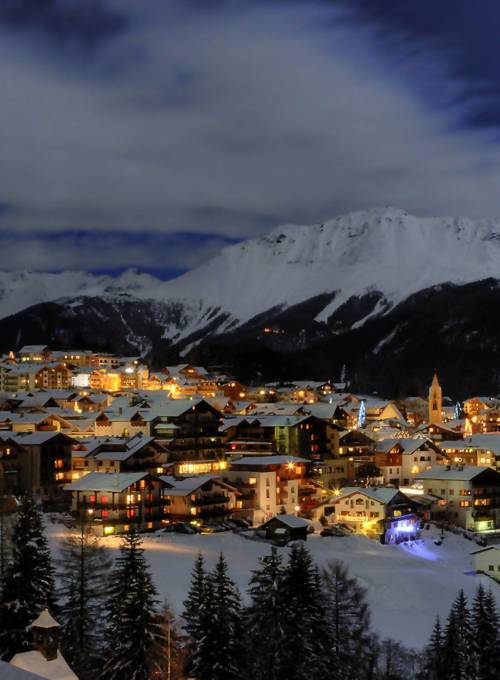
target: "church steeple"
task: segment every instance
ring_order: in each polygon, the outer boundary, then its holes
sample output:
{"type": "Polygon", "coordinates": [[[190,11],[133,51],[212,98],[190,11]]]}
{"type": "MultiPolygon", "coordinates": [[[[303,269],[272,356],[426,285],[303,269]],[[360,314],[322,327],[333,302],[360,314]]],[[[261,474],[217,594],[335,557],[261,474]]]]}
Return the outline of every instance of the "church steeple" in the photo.
{"type": "Polygon", "coordinates": [[[435,371],[429,391],[428,407],[429,411],[429,418],[428,416],[429,423],[442,423],[442,390],[437,376],[437,372],[435,371]]]}

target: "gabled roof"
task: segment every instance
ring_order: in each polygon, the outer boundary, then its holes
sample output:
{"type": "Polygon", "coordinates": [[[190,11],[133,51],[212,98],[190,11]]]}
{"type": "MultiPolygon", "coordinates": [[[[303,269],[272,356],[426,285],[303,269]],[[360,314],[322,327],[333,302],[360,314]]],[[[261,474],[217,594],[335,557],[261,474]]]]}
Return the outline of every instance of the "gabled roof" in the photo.
{"type": "Polygon", "coordinates": [[[308,463],[312,463],[308,459],[284,455],[263,455],[263,456],[256,454],[257,455],[248,456],[235,460],[231,460],[231,466],[248,465],[258,466],[277,465],[286,465],[291,463],[295,464],[308,463]]]}
{"type": "Polygon", "coordinates": [[[146,472],[128,473],[110,473],[92,472],[64,487],[65,491],[107,491],[122,492],[133,484],[150,475],[146,472]]]}
{"type": "Polygon", "coordinates": [[[167,494],[174,496],[187,496],[199,489],[208,482],[213,481],[219,485],[236,492],[237,490],[230,485],[224,482],[215,475],[206,474],[208,475],[201,475],[179,479],[172,476],[160,476],[161,480],[168,484],[171,488],[168,489],[167,494]]]}
{"type": "Polygon", "coordinates": [[[46,432],[44,431],[39,431],[28,433],[20,432],[16,432],[12,433],[13,437],[20,445],[41,445],[48,441],[57,437],[63,437],[70,441],[72,440],[68,436],[61,432],[55,431],[46,432]]]}
{"type": "Polygon", "coordinates": [[[496,544],[493,544],[482,548],[471,553],[473,555],[492,550],[494,551],[498,551],[500,554],[500,543],[496,544]]]}
{"type": "Polygon", "coordinates": [[[26,652],[16,654],[11,661],[11,665],[33,673],[37,676],[37,673],[41,673],[41,677],[50,680],[78,680],[77,676],[72,671],[59,651],[56,659],[49,661],[38,651],[33,650],[26,652]]]}
{"type": "Polygon", "coordinates": [[[0,660],[0,678],[3,680],[45,680],[42,676],[38,675],[26,670],[14,666],[9,663],[0,660]]]}
{"type": "Polygon", "coordinates": [[[284,514],[278,514],[273,517],[265,522],[262,526],[266,526],[269,522],[274,520],[278,520],[290,528],[303,528],[309,526],[309,522],[305,519],[294,515],[284,514]]]}
{"type": "Polygon", "coordinates": [[[60,624],[53,618],[46,607],[35,620],[32,624],[32,627],[45,628],[59,628],[60,624]]]}
{"type": "Polygon", "coordinates": [[[41,352],[45,350],[49,350],[47,345],[24,345],[19,351],[19,353],[32,353],[41,352]]]}
{"type": "MultiPolygon", "coordinates": [[[[415,476],[415,479],[464,481],[469,481],[486,471],[495,472],[492,468],[487,467],[471,466],[464,465],[457,468],[441,465],[432,466],[432,469],[424,471],[415,476]]],[[[500,473],[497,473],[499,477],[500,481],[500,473]]]]}
{"type": "Polygon", "coordinates": [[[387,487],[343,487],[341,491],[340,495],[333,498],[332,501],[335,502],[344,498],[347,496],[357,493],[364,495],[371,499],[376,500],[385,504],[389,503],[398,493],[402,493],[398,489],[387,487]]]}

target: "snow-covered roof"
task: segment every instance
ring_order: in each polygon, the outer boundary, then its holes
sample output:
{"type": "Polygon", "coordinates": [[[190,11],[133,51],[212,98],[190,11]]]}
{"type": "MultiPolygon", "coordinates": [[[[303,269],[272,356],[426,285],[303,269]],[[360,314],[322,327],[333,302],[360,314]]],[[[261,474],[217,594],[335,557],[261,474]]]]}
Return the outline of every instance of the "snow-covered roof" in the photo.
{"type": "Polygon", "coordinates": [[[45,680],[42,676],[23,669],[14,666],[9,663],[0,660],[0,678],[3,680],[45,680]]]}
{"type": "Polygon", "coordinates": [[[470,436],[463,440],[453,441],[445,441],[439,442],[440,448],[451,448],[459,450],[463,450],[468,448],[488,450],[492,451],[496,454],[500,454],[500,435],[495,433],[493,434],[478,434],[470,436]]]}
{"type": "Polygon", "coordinates": [[[194,492],[208,482],[213,481],[218,484],[232,490],[236,490],[228,484],[227,484],[215,475],[206,474],[179,479],[172,476],[160,476],[160,479],[168,484],[172,487],[167,490],[167,495],[178,496],[187,496],[194,492]]]}
{"type": "Polygon", "coordinates": [[[10,662],[12,666],[34,673],[36,677],[39,676],[48,680],[78,680],[78,678],[73,672],[59,651],[56,659],[48,661],[40,652],[36,650],[16,654],[10,662]]]}
{"type": "Polygon", "coordinates": [[[496,544],[493,544],[482,548],[471,553],[472,555],[492,550],[500,552],[500,543],[496,544]]]}
{"type": "Polygon", "coordinates": [[[51,615],[46,607],[35,620],[32,624],[32,627],[45,628],[49,628],[60,627],[60,625],[51,615]]]}
{"type": "Polygon", "coordinates": [[[399,489],[388,487],[343,487],[339,496],[333,498],[332,501],[335,502],[355,493],[359,493],[373,499],[383,503],[388,503],[399,493],[399,489]]]}
{"type": "Polygon", "coordinates": [[[66,491],[110,491],[121,492],[133,484],[139,481],[149,474],[145,472],[129,473],[110,473],[92,472],[64,487],[66,491]]]}
{"type": "Polygon", "coordinates": [[[305,519],[294,515],[284,514],[279,514],[264,523],[264,526],[270,521],[277,519],[290,528],[303,528],[309,526],[309,522],[305,519]]]}
{"type": "Polygon", "coordinates": [[[490,467],[469,466],[467,465],[456,467],[452,467],[440,465],[436,465],[429,470],[424,471],[415,476],[415,479],[470,481],[482,473],[488,470],[493,471],[490,467]]]}
{"type": "Polygon", "coordinates": [[[271,465],[286,465],[290,463],[296,464],[305,463],[310,463],[311,461],[307,459],[291,456],[276,454],[278,455],[269,455],[259,456],[261,455],[248,456],[235,460],[231,461],[231,466],[244,465],[264,466],[271,465]]]}
{"type": "Polygon", "coordinates": [[[388,438],[380,441],[377,445],[377,450],[385,452],[389,452],[395,445],[400,445],[403,450],[402,454],[410,455],[425,444],[429,444],[431,440],[419,438],[388,438]]]}
{"type": "Polygon", "coordinates": [[[48,349],[48,345],[25,345],[18,351],[21,353],[32,353],[41,352],[48,349]]]}

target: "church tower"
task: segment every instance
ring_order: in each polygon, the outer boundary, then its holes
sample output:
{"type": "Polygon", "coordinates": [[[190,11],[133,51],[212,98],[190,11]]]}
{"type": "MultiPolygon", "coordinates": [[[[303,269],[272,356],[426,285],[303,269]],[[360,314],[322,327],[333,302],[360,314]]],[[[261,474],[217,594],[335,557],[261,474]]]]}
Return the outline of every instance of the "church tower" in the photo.
{"type": "Polygon", "coordinates": [[[438,380],[437,373],[435,372],[429,391],[428,405],[429,411],[429,415],[428,419],[429,423],[433,424],[442,422],[442,390],[438,380]]]}

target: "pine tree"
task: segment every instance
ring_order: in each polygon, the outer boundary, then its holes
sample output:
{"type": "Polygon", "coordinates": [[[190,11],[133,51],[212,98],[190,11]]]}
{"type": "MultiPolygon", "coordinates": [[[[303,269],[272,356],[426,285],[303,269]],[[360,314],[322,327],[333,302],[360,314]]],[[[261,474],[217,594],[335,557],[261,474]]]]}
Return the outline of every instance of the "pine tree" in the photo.
{"type": "Polygon", "coordinates": [[[194,655],[192,675],[199,680],[239,680],[241,676],[241,652],[242,632],[240,624],[240,599],[239,594],[233,582],[228,575],[227,564],[222,553],[213,571],[206,580],[203,606],[200,613],[199,627],[200,633],[199,643],[194,655]]]}
{"type": "Polygon", "coordinates": [[[375,677],[379,680],[411,680],[416,677],[418,654],[413,650],[406,649],[401,643],[388,638],[379,643],[378,658],[378,668],[375,677]]]}
{"type": "Polygon", "coordinates": [[[191,583],[187,598],[184,602],[184,610],[183,614],[184,624],[184,628],[188,636],[187,650],[188,654],[187,666],[188,670],[192,670],[194,657],[200,645],[202,634],[200,625],[201,617],[205,604],[205,599],[207,576],[205,572],[203,555],[200,553],[196,559],[192,574],[191,583]]]}
{"type": "Polygon", "coordinates": [[[279,673],[280,680],[304,680],[313,677],[331,677],[331,671],[328,667],[328,651],[331,647],[327,625],[323,591],[319,573],[304,545],[295,544],[291,549],[288,562],[283,579],[283,600],[285,604],[283,612],[283,647],[282,662],[279,673]]]}
{"type": "Polygon", "coordinates": [[[249,593],[251,602],[245,613],[245,634],[251,654],[247,655],[247,676],[253,680],[277,680],[280,676],[281,656],[284,642],[282,622],[283,612],[283,598],[282,585],[284,570],[281,557],[273,546],[270,555],[260,558],[261,568],[254,571],[249,585],[249,593]]]}
{"type": "Polygon", "coordinates": [[[322,574],[326,597],[327,607],[327,617],[329,628],[331,644],[331,666],[334,676],[340,678],[349,677],[353,679],[364,677],[370,654],[370,620],[368,606],[365,600],[365,591],[354,578],[349,577],[347,567],[338,561],[328,563],[322,574]]]}
{"type": "Polygon", "coordinates": [[[54,610],[54,579],[48,543],[44,535],[42,516],[32,499],[26,495],[22,500],[12,537],[12,558],[6,569],[0,602],[0,656],[4,659],[10,659],[14,654],[29,649],[31,641],[30,625],[45,607],[54,610]]]}
{"type": "Polygon", "coordinates": [[[452,605],[447,621],[443,647],[443,668],[446,675],[442,676],[447,680],[471,680],[474,676],[473,642],[472,640],[469,611],[463,590],[460,590],[459,594],[452,605]]]}
{"type": "Polygon", "coordinates": [[[184,671],[186,663],[186,652],[181,628],[179,624],[176,620],[173,612],[168,602],[164,602],[158,618],[161,628],[161,638],[159,641],[159,647],[155,652],[159,661],[160,670],[151,677],[160,680],[183,680],[187,677],[184,671]]]}
{"type": "Polygon", "coordinates": [[[103,680],[147,680],[161,671],[160,663],[157,652],[162,643],[162,633],[158,615],[157,593],[144,558],[141,541],[132,524],[131,531],[124,537],[111,579],[113,585],[108,606],[109,625],[106,630],[105,662],[102,675],[103,680]]]}
{"type": "Polygon", "coordinates": [[[425,656],[423,664],[423,671],[422,675],[425,680],[441,680],[445,675],[445,669],[443,664],[444,644],[444,636],[439,617],[437,616],[429,642],[425,652],[425,656]]]}
{"type": "Polygon", "coordinates": [[[500,669],[500,640],[499,617],[494,597],[491,591],[486,593],[481,583],[477,590],[472,606],[472,637],[474,648],[475,671],[477,680],[495,680],[498,676],[500,669]]]}
{"type": "Polygon", "coordinates": [[[62,626],[62,647],[65,658],[82,680],[95,678],[102,650],[104,617],[103,612],[107,594],[109,570],[111,566],[111,561],[105,549],[100,543],[96,536],[92,535],[88,526],[82,523],[78,534],[67,537],[60,546],[59,575],[61,584],[60,593],[61,602],[59,620],[62,626]]]}

